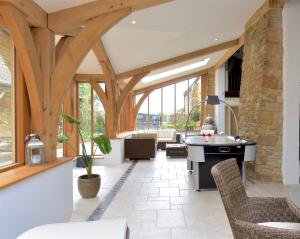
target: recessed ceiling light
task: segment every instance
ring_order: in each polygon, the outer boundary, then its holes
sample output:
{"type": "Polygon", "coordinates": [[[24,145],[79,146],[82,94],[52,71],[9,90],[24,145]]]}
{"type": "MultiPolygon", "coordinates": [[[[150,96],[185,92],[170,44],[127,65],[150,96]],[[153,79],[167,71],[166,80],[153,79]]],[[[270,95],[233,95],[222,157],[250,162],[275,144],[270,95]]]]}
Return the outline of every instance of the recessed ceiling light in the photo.
{"type": "Polygon", "coordinates": [[[136,25],[136,21],[134,19],[131,23],[134,25],[135,23],[136,25]]]}
{"type": "Polygon", "coordinates": [[[144,62],[148,62],[148,59],[144,59],[144,62]]]}
{"type": "Polygon", "coordinates": [[[219,38],[217,37],[213,39],[216,41],[219,41],[219,38]]]}
{"type": "Polygon", "coordinates": [[[143,78],[142,82],[143,81],[145,83],[150,82],[164,78],[171,76],[188,71],[207,65],[208,61],[209,63],[210,58],[207,58],[203,60],[195,63],[180,67],[170,70],[160,73],[156,74],[143,78]]]}

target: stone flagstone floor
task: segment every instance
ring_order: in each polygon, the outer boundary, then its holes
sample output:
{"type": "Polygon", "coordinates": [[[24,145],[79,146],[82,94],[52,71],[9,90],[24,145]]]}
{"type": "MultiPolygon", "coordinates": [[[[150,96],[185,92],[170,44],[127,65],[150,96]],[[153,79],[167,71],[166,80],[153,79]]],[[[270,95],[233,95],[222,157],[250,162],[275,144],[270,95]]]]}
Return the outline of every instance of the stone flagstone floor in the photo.
{"type": "MultiPolygon", "coordinates": [[[[102,218],[126,218],[131,232],[131,239],[145,238],[148,239],[174,239],[178,238],[183,239],[225,239],[233,238],[223,205],[217,190],[209,190],[197,192],[192,189],[192,180],[190,175],[186,170],[186,160],[181,158],[166,158],[165,151],[158,151],[155,159],[139,161],[119,191],[103,214],[102,218]]],[[[77,177],[85,172],[83,169],[74,169],[74,210],[71,221],[86,221],[108,193],[131,164],[131,162],[125,162],[124,164],[116,166],[94,166],[94,172],[100,174],[102,179],[101,189],[97,198],[93,199],[81,199],[77,189],[77,177]]],[[[247,193],[251,196],[285,196],[290,188],[280,185],[255,185],[249,184],[247,188],[247,193]]]]}

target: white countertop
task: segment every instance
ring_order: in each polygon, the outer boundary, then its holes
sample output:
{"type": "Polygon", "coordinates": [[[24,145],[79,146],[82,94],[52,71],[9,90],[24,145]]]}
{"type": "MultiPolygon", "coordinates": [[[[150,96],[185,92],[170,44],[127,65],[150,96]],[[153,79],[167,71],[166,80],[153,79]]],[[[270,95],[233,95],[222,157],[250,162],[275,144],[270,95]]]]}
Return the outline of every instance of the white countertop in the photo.
{"type": "Polygon", "coordinates": [[[190,136],[185,139],[185,143],[188,145],[194,145],[205,146],[210,145],[214,146],[229,145],[241,145],[254,144],[254,142],[253,141],[249,141],[242,139],[235,140],[234,137],[230,136],[220,135],[216,135],[212,136],[190,136]]]}

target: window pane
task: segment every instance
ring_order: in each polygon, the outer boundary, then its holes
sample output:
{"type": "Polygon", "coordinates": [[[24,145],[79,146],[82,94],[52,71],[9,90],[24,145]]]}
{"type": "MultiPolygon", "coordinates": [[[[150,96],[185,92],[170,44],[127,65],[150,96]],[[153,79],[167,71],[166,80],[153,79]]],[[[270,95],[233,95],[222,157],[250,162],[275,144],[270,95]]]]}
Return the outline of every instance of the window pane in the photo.
{"type": "Polygon", "coordinates": [[[184,130],[185,128],[186,119],[188,111],[187,106],[187,99],[188,81],[182,81],[184,82],[177,83],[176,86],[176,128],[180,130],[184,130]]]}
{"type": "MultiPolygon", "coordinates": [[[[93,132],[94,137],[96,137],[104,133],[105,129],[105,111],[101,102],[98,96],[94,90],[93,92],[94,95],[93,100],[93,115],[94,121],[93,119],[94,128],[93,126],[94,134],[93,132]]],[[[94,149],[95,155],[103,155],[102,153],[97,146],[98,145],[94,145],[94,149]]]]}
{"type": "MultiPolygon", "coordinates": [[[[56,156],[59,157],[63,157],[63,143],[57,143],[56,152],[56,156]]],[[[58,123],[58,135],[64,134],[63,133],[63,119],[64,118],[60,117],[58,123]]],[[[64,112],[63,111],[63,107],[62,105],[60,113],[64,112]]]]}
{"type": "Polygon", "coordinates": [[[174,103],[175,95],[174,89],[174,85],[169,85],[171,86],[164,87],[163,90],[163,120],[162,125],[163,123],[163,128],[175,128],[175,116],[174,112],[175,108],[174,103]]]}
{"type": "MultiPolygon", "coordinates": [[[[87,151],[87,154],[91,154],[91,103],[91,87],[89,83],[80,83],[78,92],[79,94],[79,118],[81,121],[81,130],[84,142],[85,142],[85,147],[87,151]]],[[[79,149],[79,153],[82,154],[82,146],[80,142],[79,149]]]]}
{"type": "Polygon", "coordinates": [[[189,80],[189,107],[190,115],[189,120],[190,120],[189,124],[189,128],[193,130],[198,129],[199,129],[200,123],[200,109],[199,104],[196,103],[201,101],[201,93],[200,95],[201,90],[201,86],[199,83],[199,78],[193,78],[189,80]]]}
{"type": "Polygon", "coordinates": [[[140,130],[147,129],[148,129],[148,96],[143,103],[137,115],[136,124],[136,129],[140,130]]]}
{"type": "Polygon", "coordinates": [[[158,89],[154,91],[149,95],[149,105],[150,123],[150,129],[158,129],[160,128],[161,114],[161,89],[158,89]]]}
{"type": "Polygon", "coordinates": [[[6,166],[11,164],[15,162],[15,125],[14,104],[15,106],[14,97],[14,45],[9,30],[5,28],[0,28],[0,73],[0,109],[1,107],[0,116],[0,167],[6,166]]]}
{"type": "Polygon", "coordinates": [[[137,104],[141,98],[142,98],[143,94],[138,94],[140,95],[136,95],[135,98],[135,103],[137,104]]]}

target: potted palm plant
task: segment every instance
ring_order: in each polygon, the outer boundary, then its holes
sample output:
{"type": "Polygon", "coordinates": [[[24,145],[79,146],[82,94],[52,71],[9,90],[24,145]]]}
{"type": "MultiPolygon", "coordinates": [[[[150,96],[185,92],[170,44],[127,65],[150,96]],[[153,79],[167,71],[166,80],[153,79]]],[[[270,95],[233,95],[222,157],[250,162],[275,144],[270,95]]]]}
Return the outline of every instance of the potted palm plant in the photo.
{"type": "MultiPolygon", "coordinates": [[[[80,195],[84,198],[91,198],[96,197],[100,189],[101,181],[101,177],[97,174],[93,174],[92,170],[93,168],[93,161],[95,152],[91,152],[91,155],[88,155],[87,153],[80,126],[81,125],[81,121],[72,117],[72,116],[65,114],[61,114],[62,119],[63,119],[69,123],[77,126],[81,142],[82,148],[82,156],[79,156],[78,159],[81,160],[86,170],[86,174],[79,176],[78,181],[78,188],[80,195]]],[[[112,149],[110,141],[108,137],[104,135],[99,135],[101,136],[93,137],[93,141],[97,146],[103,154],[109,154],[112,149]]],[[[63,134],[59,134],[56,140],[60,143],[65,143],[69,140],[69,136],[63,134]]]]}

